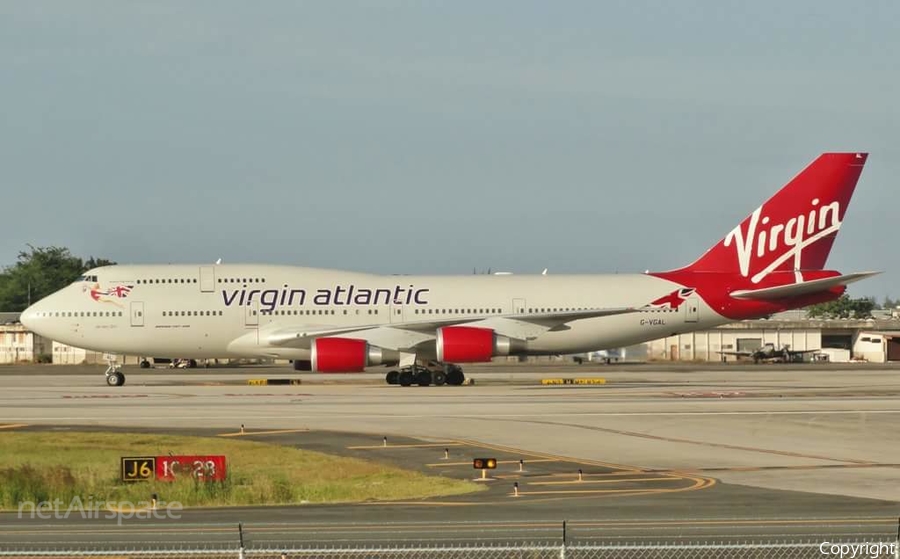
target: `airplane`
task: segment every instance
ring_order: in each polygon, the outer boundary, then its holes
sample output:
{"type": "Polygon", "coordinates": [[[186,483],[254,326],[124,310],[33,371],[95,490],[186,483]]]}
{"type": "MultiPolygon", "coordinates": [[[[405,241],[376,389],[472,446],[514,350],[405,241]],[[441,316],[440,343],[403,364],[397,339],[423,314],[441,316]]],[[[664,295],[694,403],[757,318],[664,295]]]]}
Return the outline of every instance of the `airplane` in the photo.
{"type": "Polygon", "coordinates": [[[449,276],[383,275],[278,265],[113,265],[89,270],[71,284],[30,306],[21,316],[22,324],[43,337],[110,355],[105,381],[111,386],[122,386],[126,380],[114,355],[168,355],[188,359],[223,358],[271,358],[292,360],[295,370],[327,373],[362,372],[367,366],[390,366],[385,378],[390,385],[461,385],[466,378],[460,364],[486,362],[497,356],[558,355],[617,348],[836,299],[848,285],[878,272],[843,274],[824,267],[867,157],[865,153],[824,153],[690,265],[670,271],[603,275],[471,275],[449,276]]]}
{"type": "Polygon", "coordinates": [[[774,343],[767,343],[762,346],[754,350],[724,351],[719,351],[720,354],[752,359],[755,363],[759,363],[763,361],[775,361],[783,363],[792,363],[803,362],[804,355],[821,351],[820,349],[798,350],[791,350],[788,343],[777,349],[774,343]]]}

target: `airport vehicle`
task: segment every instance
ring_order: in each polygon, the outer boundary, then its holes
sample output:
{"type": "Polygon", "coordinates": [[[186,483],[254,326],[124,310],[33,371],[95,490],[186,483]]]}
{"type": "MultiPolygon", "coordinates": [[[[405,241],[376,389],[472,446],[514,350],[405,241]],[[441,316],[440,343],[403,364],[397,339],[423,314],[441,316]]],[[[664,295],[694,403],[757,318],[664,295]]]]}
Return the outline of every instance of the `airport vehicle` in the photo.
{"type": "MultiPolygon", "coordinates": [[[[71,345],[114,354],[176,355],[182,358],[243,357],[292,359],[296,369],[329,373],[357,372],[375,364],[396,367],[385,376],[388,383],[461,385],[465,378],[459,364],[488,361],[495,356],[581,353],[619,347],[835,299],[844,292],[846,285],[876,273],[866,272],[843,275],[824,267],[866,159],[864,153],[825,153],[819,157],[692,264],[676,270],[638,274],[582,275],[543,275],[384,276],[323,269],[267,265],[118,265],[91,269],[72,284],[27,308],[21,322],[39,334],[71,345]]],[[[105,376],[109,385],[121,386],[126,378],[112,360],[105,376]]]]}
{"type": "Polygon", "coordinates": [[[625,359],[626,348],[612,348],[578,354],[572,356],[573,361],[580,365],[586,362],[601,362],[609,364],[625,359]]]}
{"type": "Polygon", "coordinates": [[[793,363],[804,362],[804,355],[815,353],[821,351],[820,349],[798,350],[791,350],[789,344],[785,344],[780,347],[776,347],[774,343],[767,343],[762,346],[754,350],[732,351],[719,351],[719,354],[735,356],[739,358],[753,359],[754,363],[759,363],[765,361],[774,361],[782,363],[793,363]]]}

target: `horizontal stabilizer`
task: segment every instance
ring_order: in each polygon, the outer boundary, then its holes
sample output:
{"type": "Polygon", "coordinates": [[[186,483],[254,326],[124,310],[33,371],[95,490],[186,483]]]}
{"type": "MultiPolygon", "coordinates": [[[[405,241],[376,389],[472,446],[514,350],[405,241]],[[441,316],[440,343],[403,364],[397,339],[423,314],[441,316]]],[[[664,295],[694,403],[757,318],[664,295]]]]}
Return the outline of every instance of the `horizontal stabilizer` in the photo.
{"type": "Polygon", "coordinates": [[[856,273],[820,279],[780,286],[750,290],[740,290],[731,293],[731,297],[743,300],[770,300],[804,296],[822,292],[840,286],[845,286],[851,283],[879,274],[881,272],[860,272],[856,273]]]}

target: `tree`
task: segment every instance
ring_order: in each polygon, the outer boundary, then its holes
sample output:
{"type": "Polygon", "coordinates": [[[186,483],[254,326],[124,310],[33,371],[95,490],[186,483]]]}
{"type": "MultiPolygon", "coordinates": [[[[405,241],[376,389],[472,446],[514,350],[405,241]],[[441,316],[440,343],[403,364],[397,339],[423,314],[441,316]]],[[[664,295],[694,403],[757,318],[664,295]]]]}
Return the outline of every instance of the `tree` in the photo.
{"type": "Polygon", "coordinates": [[[807,308],[807,313],[810,318],[856,318],[860,319],[871,318],[872,312],[876,305],[874,298],[860,298],[852,299],[845,293],[839,298],[832,301],[811,306],[807,308]]]}
{"type": "Polygon", "coordinates": [[[888,309],[886,310],[894,309],[900,305],[900,300],[896,300],[892,299],[888,296],[885,296],[884,300],[881,307],[883,309],[888,309]]]}
{"type": "Polygon", "coordinates": [[[21,251],[15,264],[5,268],[0,274],[0,310],[16,312],[24,310],[30,304],[62,288],[76,280],[85,270],[115,263],[108,260],[91,257],[86,261],[71,254],[68,248],[60,247],[35,247],[28,244],[28,251],[21,251]]]}

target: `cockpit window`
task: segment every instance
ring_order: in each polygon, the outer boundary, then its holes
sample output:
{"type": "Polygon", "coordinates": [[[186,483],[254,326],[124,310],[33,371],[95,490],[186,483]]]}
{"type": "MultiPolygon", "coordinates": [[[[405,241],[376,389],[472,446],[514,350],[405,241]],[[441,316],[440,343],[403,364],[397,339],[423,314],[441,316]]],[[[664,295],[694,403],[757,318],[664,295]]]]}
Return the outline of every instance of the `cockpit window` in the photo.
{"type": "Polygon", "coordinates": [[[97,282],[97,276],[95,275],[82,275],[75,281],[78,282],[97,282]]]}

